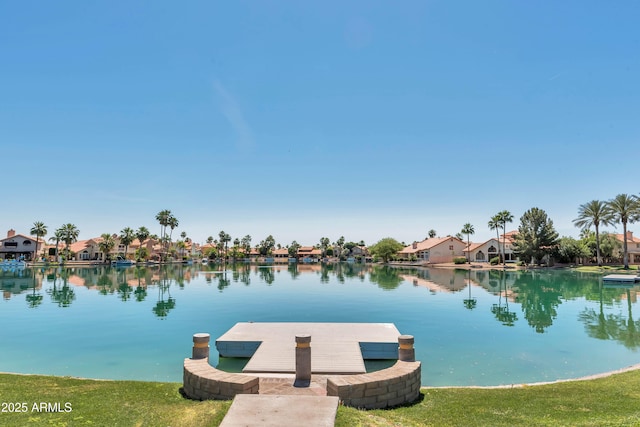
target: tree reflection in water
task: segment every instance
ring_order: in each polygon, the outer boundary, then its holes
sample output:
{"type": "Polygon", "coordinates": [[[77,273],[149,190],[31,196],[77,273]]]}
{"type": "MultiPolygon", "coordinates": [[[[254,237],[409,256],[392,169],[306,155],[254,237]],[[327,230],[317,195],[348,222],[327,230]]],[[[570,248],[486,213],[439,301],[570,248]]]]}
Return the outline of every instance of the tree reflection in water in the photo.
{"type": "Polygon", "coordinates": [[[69,307],[76,299],[75,285],[97,291],[103,296],[115,295],[124,303],[145,301],[154,286],[158,286],[158,298],[152,311],[160,318],[167,317],[176,306],[176,299],[170,294],[171,286],[187,287],[192,278],[214,285],[219,292],[225,292],[230,286],[239,283],[249,286],[253,280],[269,285],[274,284],[281,273],[295,279],[314,274],[321,283],[331,282],[346,283],[348,278],[355,278],[386,291],[393,291],[405,283],[424,286],[432,293],[462,293],[464,307],[469,310],[477,309],[483,287],[489,295],[496,298],[490,308],[492,315],[504,326],[513,326],[521,316],[538,333],[545,333],[558,317],[559,306],[565,301],[581,299],[600,303],[599,308],[594,305],[580,310],[579,318],[589,336],[603,340],[615,340],[631,349],[640,348],[640,321],[634,320],[632,311],[637,289],[601,286],[601,275],[571,272],[536,270],[530,271],[421,269],[413,267],[395,267],[352,263],[338,264],[292,264],[257,266],[244,263],[223,265],[216,264],[185,266],[181,265],[153,266],[139,266],[118,269],[107,266],[75,267],[35,270],[27,269],[19,274],[0,273],[0,286],[7,296],[24,293],[27,306],[36,310],[43,304],[45,292],[37,289],[45,289],[52,302],[63,308],[69,307]],[[619,303],[625,299],[626,303],[624,310],[612,313],[613,302],[619,303]],[[524,315],[516,314],[520,309],[524,315]],[[471,289],[476,285],[478,292],[471,289]]]}
{"type": "Polygon", "coordinates": [[[517,313],[509,311],[509,300],[506,276],[506,272],[502,271],[499,278],[498,287],[499,297],[498,304],[493,304],[490,311],[493,313],[497,320],[506,326],[514,326],[515,322],[517,319],[517,313]],[[504,287],[504,304],[503,306],[502,290],[504,287]]]}
{"type": "Polygon", "coordinates": [[[629,349],[636,349],[640,348],[640,321],[633,320],[631,290],[628,286],[625,290],[627,305],[627,316],[626,320],[621,314],[611,314],[605,315],[604,310],[604,286],[600,283],[599,290],[599,310],[598,314],[594,309],[586,308],[580,313],[579,318],[585,325],[586,332],[590,336],[602,340],[615,340],[619,342],[629,349]]]}
{"type": "Polygon", "coordinates": [[[373,266],[369,274],[369,280],[373,283],[377,284],[381,289],[388,290],[393,290],[397,288],[404,280],[399,274],[399,270],[388,266],[373,266]]]}
{"type": "Polygon", "coordinates": [[[464,304],[465,307],[470,310],[476,308],[477,304],[477,300],[476,298],[472,298],[471,291],[471,271],[469,270],[467,274],[467,285],[469,293],[468,298],[463,300],[464,304]]]}
{"type": "Polygon", "coordinates": [[[161,271],[161,278],[157,284],[159,293],[158,294],[158,300],[156,304],[152,310],[156,316],[162,319],[166,317],[172,309],[174,309],[176,304],[175,299],[171,296],[170,292],[170,288],[171,282],[168,276],[166,268],[161,271]]]}
{"type": "Polygon", "coordinates": [[[63,283],[62,287],[60,288],[57,287],[57,279],[58,278],[54,279],[53,288],[49,290],[49,293],[53,302],[57,303],[59,307],[69,307],[74,299],[75,301],[75,294],[74,290],[69,287],[68,281],[70,273],[68,269],[61,269],[58,276],[62,279],[63,283]]]}
{"type": "MultiPolygon", "coordinates": [[[[42,304],[44,296],[39,292],[37,292],[37,284],[36,275],[34,269],[33,277],[32,290],[33,290],[31,294],[27,294],[26,297],[27,304],[29,308],[35,308],[42,304]]],[[[41,269],[42,275],[44,279],[44,269],[41,269]]]]}

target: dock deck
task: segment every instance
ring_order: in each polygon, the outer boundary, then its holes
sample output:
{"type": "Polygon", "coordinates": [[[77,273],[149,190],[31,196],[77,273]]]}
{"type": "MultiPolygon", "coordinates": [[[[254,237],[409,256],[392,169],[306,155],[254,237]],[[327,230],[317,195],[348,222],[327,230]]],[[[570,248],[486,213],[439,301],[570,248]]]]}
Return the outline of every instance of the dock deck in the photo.
{"type": "Polygon", "coordinates": [[[640,276],[628,274],[609,274],[611,275],[604,276],[602,280],[605,282],[629,282],[633,283],[638,282],[640,281],[640,276]]]}
{"type": "Polygon", "coordinates": [[[400,334],[395,325],[388,323],[295,323],[275,322],[273,323],[238,323],[216,340],[216,348],[222,357],[252,357],[242,372],[250,373],[295,373],[295,335],[311,334],[311,369],[313,374],[352,374],[365,373],[364,359],[398,359],[398,338],[400,334]]]}

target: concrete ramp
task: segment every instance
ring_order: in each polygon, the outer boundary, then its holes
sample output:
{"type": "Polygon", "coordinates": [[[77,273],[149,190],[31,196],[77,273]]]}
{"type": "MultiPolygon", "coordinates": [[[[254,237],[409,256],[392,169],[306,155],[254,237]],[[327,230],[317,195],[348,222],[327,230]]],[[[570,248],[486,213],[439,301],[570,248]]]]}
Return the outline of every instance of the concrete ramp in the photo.
{"type": "Polygon", "coordinates": [[[337,397],[317,396],[265,395],[237,394],[228,412],[219,427],[244,427],[248,426],[275,427],[301,426],[310,427],[331,427],[335,425],[335,419],[339,402],[337,397]]]}

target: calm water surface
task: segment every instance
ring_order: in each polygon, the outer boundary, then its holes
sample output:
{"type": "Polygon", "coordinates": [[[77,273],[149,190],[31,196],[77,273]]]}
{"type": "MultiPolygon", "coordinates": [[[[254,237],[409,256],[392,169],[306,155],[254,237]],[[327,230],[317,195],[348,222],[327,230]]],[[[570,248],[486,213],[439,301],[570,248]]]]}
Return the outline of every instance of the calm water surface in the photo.
{"type": "MultiPolygon", "coordinates": [[[[191,355],[192,333],[209,332],[213,341],[239,321],[345,322],[392,322],[401,333],[415,335],[417,359],[423,362],[423,385],[490,385],[545,381],[583,376],[640,363],[640,324],[634,317],[640,310],[637,298],[639,287],[602,287],[601,276],[563,271],[520,272],[400,269],[345,264],[326,266],[315,265],[267,266],[184,266],[113,269],[109,267],[0,271],[0,285],[4,294],[0,307],[0,371],[117,379],[130,379],[182,382],[182,360],[191,355]]],[[[217,364],[217,353],[212,345],[212,363],[217,364]]]]}

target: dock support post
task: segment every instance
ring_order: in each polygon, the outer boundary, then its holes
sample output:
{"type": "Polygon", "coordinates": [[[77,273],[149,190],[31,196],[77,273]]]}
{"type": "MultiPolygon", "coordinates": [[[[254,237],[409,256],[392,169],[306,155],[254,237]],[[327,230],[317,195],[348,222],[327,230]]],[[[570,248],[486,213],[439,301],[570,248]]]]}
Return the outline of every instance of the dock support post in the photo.
{"type": "Polygon", "coordinates": [[[210,334],[206,333],[197,333],[193,335],[193,340],[192,359],[204,359],[209,357],[209,350],[210,334]]]}
{"type": "Polygon", "coordinates": [[[399,355],[398,357],[400,361],[415,362],[414,336],[410,335],[402,335],[398,337],[399,347],[399,355]]]}
{"type": "Polygon", "coordinates": [[[296,341],[296,355],[295,378],[294,386],[299,387],[307,387],[310,385],[311,377],[311,349],[310,345],[311,339],[311,335],[296,335],[295,339],[296,341]]]}

